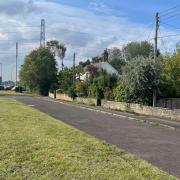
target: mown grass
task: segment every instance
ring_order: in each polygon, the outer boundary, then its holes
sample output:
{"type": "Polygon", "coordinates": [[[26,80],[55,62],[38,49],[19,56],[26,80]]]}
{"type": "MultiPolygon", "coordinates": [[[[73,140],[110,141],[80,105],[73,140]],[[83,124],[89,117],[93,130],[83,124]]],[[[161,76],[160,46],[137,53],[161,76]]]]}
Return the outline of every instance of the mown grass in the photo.
{"type": "Polygon", "coordinates": [[[0,179],[61,179],[80,179],[84,180],[89,179],[108,179],[106,180],[115,179],[129,180],[144,179],[162,180],[171,179],[175,179],[175,178],[142,160],[115,147],[104,142],[98,140],[68,125],[34,109],[13,100],[2,98],[0,98],[0,179]]]}
{"type": "Polygon", "coordinates": [[[0,96],[11,95],[25,96],[33,96],[33,94],[25,92],[21,93],[20,93],[13,91],[0,90],[0,96]]]}

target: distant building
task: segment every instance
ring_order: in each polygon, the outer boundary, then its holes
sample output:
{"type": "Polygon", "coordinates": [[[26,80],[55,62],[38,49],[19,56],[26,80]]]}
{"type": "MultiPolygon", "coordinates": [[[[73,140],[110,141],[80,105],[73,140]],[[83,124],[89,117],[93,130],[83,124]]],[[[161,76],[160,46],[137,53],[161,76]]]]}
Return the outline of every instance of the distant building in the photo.
{"type": "MultiPolygon", "coordinates": [[[[114,74],[118,77],[120,78],[120,76],[118,72],[112,65],[107,62],[98,62],[100,63],[91,64],[98,69],[101,69],[105,71],[109,74],[113,75],[114,74]]],[[[87,66],[84,68],[84,72],[86,73],[82,74],[81,75],[79,79],[82,81],[89,79],[91,75],[91,72],[89,72],[87,66]]]]}
{"type": "Polygon", "coordinates": [[[109,74],[113,75],[114,74],[118,76],[119,78],[120,76],[118,72],[112,65],[107,62],[99,62],[101,63],[97,63],[93,65],[95,66],[99,69],[103,69],[104,70],[109,74]]]}

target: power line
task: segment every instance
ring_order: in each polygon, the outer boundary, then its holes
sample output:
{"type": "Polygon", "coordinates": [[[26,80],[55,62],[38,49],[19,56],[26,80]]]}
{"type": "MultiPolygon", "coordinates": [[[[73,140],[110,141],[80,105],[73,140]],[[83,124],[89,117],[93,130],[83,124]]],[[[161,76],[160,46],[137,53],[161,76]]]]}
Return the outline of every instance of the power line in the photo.
{"type": "Polygon", "coordinates": [[[164,22],[161,22],[162,25],[170,26],[174,29],[175,29],[179,30],[180,28],[180,27],[177,27],[168,23],[164,22]]]}
{"type": "Polygon", "coordinates": [[[176,18],[174,17],[180,16],[180,13],[176,14],[170,16],[166,18],[162,18],[163,22],[165,19],[165,21],[171,19],[176,18]]]}
{"type": "Polygon", "coordinates": [[[180,8],[180,5],[178,5],[160,12],[160,14],[163,14],[163,15],[168,13],[171,13],[171,11],[174,12],[174,9],[180,8]],[[170,11],[170,12],[169,12],[170,11]]]}

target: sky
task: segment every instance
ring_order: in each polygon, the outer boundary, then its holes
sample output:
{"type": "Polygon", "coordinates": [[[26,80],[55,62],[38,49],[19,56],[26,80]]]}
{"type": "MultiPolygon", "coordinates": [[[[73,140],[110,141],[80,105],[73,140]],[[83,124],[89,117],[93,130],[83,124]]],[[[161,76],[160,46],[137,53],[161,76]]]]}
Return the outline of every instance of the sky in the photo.
{"type": "MultiPolygon", "coordinates": [[[[176,44],[180,39],[180,4],[179,0],[124,0],[126,1],[118,0],[34,0],[0,0],[0,61],[3,65],[3,80],[15,80],[15,45],[17,41],[19,43],[18,70],[23,63],[25,55],[34,49],[39,47],[40,31],[40,25],[41,19],[45,19],[46,23],[46,41],[55,39],[65,44],[67,48],[66,56],[64,62],[65,66],[71,66],[73,62],[72,59],[74,51],[76,53],[77,63],[80,61],[84,61],[102,53],[105,48],[110,48],[117,47],[122,48],[122,46],[132,41],[139,41],[146,40],[153,43],[152,39],[154,34],[154,17],[156,12],[160,12],[160,22],[158,46],[162,52],[173,52],[176,44]],[[170,35],[177,35],[175,36],[168,36],[170,35]]],[[[60,68],[60,63],[58,59],[57,60],[60,68]]]]}

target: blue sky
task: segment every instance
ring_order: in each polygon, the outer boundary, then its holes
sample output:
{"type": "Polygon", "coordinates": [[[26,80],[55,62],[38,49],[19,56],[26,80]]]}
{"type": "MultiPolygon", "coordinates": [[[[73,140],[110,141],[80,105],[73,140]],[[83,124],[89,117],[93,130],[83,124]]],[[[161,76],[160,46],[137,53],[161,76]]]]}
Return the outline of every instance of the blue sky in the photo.
{"type": "Polygon", "coordinates": [[[165,11],[165,10],[175,6],[180,5],[180,1],[178,0],[93,0],[95,1],[89,0],[52,0],[52,2],[55,2],[65,4],[70,6],[79,7],[77,8],[91,9],[90,4],[94,2],[100,5],[104,5],[111,9],[111,15],[119,16],[123,15],[126,17],[131,21],[139,23],[150,23],[148,22],[153,20],[152,19],[155,13],[165,11]]]}
{"type": "MultiPolygon", "coordinates": [[[[15,43],[19,42],[19,52],[18,65],[19,69],[24,60],[24,56],[35,48],[39,47],[40,22],[42,18],[46,20],[46,41],[54,39],[58,40],[66,45],[67,49],[65,60],[65,66],[71,66],[73,53],[76,52],[77,56],[77,63],[80,61],[84,61],[102,53],[105,48],[111,48],[115,47],[122,48],[122,46],[132,41],[140,41],[147,40],[151,43],[153,43],[152,39],[154,34],[153,25],[154,27],[154,16],[157,11],[161,12],[180,4],[177,0],[127,0],[123,1],[119,0],[39,0],[8,0],[0,2],[0,60],[3,64],[3,80],[15,80],[15,43]]],[[[160,32],[159,36],[165,36],[180,33],[180,21],[179,22],[180,14],[180,7],[179,7],[166,16],[160,19],[160,32]],[[165,19],[172,14],[178,15],[175,18],[165,19]]],[[[177,36],[160,39],[159,38],[158,45],[162,52],[173,52],[176,44],[180,39],[180,35],[177,36]]],[[[57,58],[57,60],[60,65],[60,61],[57,58]]]]}

